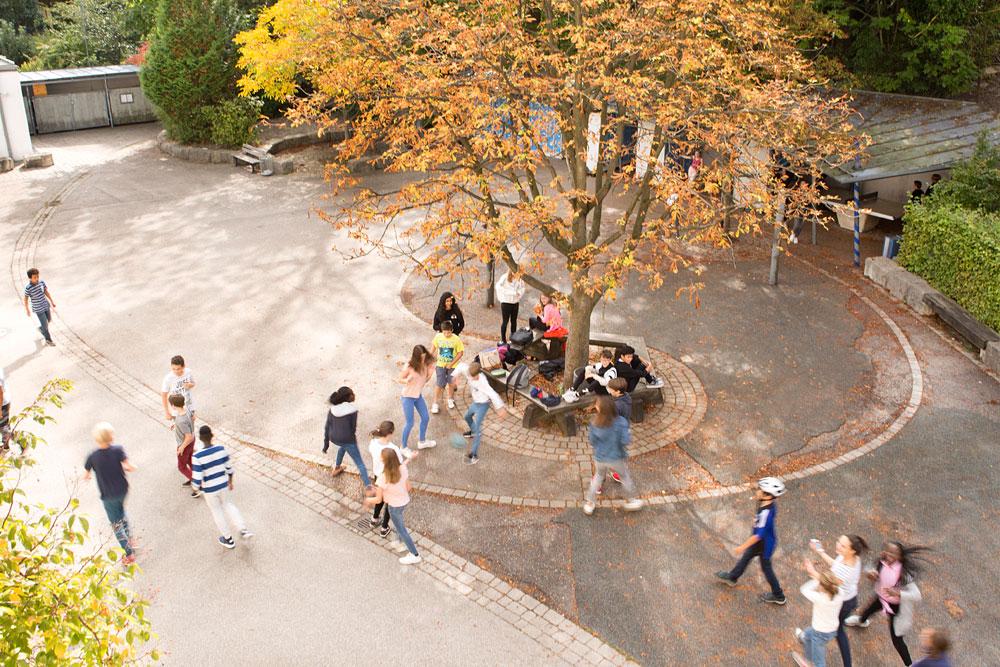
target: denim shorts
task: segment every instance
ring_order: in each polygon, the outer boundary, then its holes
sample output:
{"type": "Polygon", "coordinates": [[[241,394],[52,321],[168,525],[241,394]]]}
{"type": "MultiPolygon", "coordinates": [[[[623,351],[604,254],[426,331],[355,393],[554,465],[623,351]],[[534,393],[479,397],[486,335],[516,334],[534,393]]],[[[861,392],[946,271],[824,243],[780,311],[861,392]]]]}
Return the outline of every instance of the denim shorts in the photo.
{"type": "Polygon", "coordinates": [[[453,368],[449,368],[438,366],[436,368],[436,386],[440,388],[445,388],[452,380],[453,368]]]}

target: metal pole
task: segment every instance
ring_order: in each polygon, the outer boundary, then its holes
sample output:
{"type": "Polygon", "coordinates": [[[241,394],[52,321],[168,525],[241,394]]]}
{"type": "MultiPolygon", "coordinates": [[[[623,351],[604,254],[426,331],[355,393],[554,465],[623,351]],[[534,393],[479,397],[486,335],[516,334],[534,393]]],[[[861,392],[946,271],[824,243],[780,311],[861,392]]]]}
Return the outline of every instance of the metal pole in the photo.
{"type": "MultiPolygon", "coordinates": [[[[861,267],[860,234],[860,185],[858,181],[853,181],[854,222],[854,238],[853,243],[854,267],[861,267]]],[[[856,155],[854,159],[854,168],[855,172],[860,171],[861,163],[860,155],[856,155]]]]}
{"type": "Polygon", "coordinates": [[[777,284],[778,272],[778,259],[780,251],[780,236],[784,221],[785,214],[786,198],[783,189],[779,195],[780,199],[775,218],[772,243],[769,279],[769,285],[773,286],[777,284]]]}

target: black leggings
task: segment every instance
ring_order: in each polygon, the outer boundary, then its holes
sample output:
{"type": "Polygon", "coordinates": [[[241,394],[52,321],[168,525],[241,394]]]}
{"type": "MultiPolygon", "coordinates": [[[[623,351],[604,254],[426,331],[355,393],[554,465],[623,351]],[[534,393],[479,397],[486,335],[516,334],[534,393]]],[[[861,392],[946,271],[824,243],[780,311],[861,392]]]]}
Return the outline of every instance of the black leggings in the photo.
{"type": "MultiPolygon", "coordinates": [[[[390,521],[390,515],[384,501],[375,505],[373,510],[372,519],[378,521],[381,516],[381,525],[383,529],[387,528],[390,521]]],[[[377,476],[373,475],[371,478],[371,484],[374,485],[377,481],[377,476]]]]}
{"type": "MultiPolygon", "coordinates": [[[[888,625],[890,636],[892,643],[902,660],[904,665],[909,666],[912,662],[908,649],[902,636],[897,636],[894,629],[894,623],[899,610],[899,604],[888,603],[893,613],[887,616],[888,625]]],[[[864,611],[861,616],[861,621],[866,621],[881,608],[881,600],[876,596],[864,611]]]]}
{"type": "Polygon", "coordinates": [[[517,328],[517,322],[519,307],[519,303],[504,303],[500,303],[502,319],[501,330],[501,341],[505,343],[509,341],[507,332],[508,322],[510,327],[510,334],[513,334],[517,328]]]}
{"type": "Polygon", "coordinates": [[[849,616],[856,610],[858,602],[857,595],[842,604],[838,619],[838,625],[836,639],[841,655],[844,667],[852,667],[852,662],[849,641],[844,624],[845,619],[849,616]]]}

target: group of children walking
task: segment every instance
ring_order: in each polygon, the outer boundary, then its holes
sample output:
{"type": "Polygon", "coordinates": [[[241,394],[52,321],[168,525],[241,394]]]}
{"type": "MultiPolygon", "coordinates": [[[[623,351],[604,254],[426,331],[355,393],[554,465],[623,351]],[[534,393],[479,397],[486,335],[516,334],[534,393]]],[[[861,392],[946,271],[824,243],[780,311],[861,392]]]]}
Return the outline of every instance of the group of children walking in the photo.
{"type": "MultiPolygon", "coordinates": [[[[913,626],[913,605],[922,599],[915,580],[921,569],[921,554],[927,551],[926,547],[905,545],[895,540],[883,545],[876,568],[865,572],[867,578],[876,583],[875,594],[860,616],[854,613],[858,606],[859,584],[862,574],[862,557],[869,547],[861,536],[844,534],[837,539],[834,556],[828,555],[819,539],[810,539],[809,546],[822,562],[819,567],[809,558],[804,558],[803,567],[810,578],[800,589],[803,596],[812,603],[811,625],[806,629],[796,628],[794,634],[803,647],[803,653],[793,652],[793,660],[800,666],[825,667],[827,645],[836,638],[844,666],[852,666],[851,650],[845,627],[867,627],[871,616],[881,611],[885,614],[891,641],[905,666],[913,663],[904,638],[913,626]]],[[[785,484],[773,476],[758,480],[756,495],[757,504],[751,536],[735,549],[741,558],[732,569],[716,572],[717,580],[734,587],[751,561],[756,557],[771,591],[760,594],[761,601],[783,606],[787,600],[770,562],[778,544],[776,528],[777,499],[786,492],[785,484]]],[[[927,657],[915,664],[925,667],[949,667],[947,653],[949,642],[944,631],[930,629],[921,634],[921,645],[927,657]]]]}
{"type": "MultiPolygon", "coordinates": [[[[174,434],[176,466],[183,477],[182,487],[190,489],[190,497],[203,497],[219,533],[217,542],[228,550],[236,547],[232,528],[245,540],[253,536],[239,510],[232,501],[230,493],[234,488],[234,472],[228,452],[223,446],[214,442],[214,435],[208,424],[198,428],[197,443],[194,433],[195,416],[193,399],[194,377],[181,356],[171,357],[171,368],[164,378],[161,387],[161,397],[166,417],[174,434]]],[[[101,422],[94,427],[92,435],[97,447],[85,460],[85,479],[96,478],[101,499],[117,540],[125,553],[122,563],[128,565],[135,561],[135,541],[124,507],[129,485],[126,474],[135,470],[122,446],[116,442],[115,431],[109,423],[101,422]]]]}

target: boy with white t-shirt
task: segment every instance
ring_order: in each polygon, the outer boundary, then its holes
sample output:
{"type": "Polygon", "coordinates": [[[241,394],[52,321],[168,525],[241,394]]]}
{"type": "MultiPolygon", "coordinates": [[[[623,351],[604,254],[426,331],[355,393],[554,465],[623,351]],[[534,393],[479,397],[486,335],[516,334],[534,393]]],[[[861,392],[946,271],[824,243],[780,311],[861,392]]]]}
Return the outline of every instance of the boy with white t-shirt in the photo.
{"type": "Polygon", "coordinates": [[[464,416],[469,429],[462,435],[473,440],[470,452],[466,457],[465,462],[471,466],[479,462],[478,454],[484,421],[491,404],[501,416],[509,414],[500,396],[489,384],[488,380],[479,363],[474,362],[470,364],[459,364],[455,370],[455,375],[465,377],[470,390],[472,400],[464,416]]]}
{"type": "Polygon", "coordinates": [[[171,358],[171,371],[167,373],[162,382],[161,391],[162,404],[168,421],[173,421],[174,417],[171,411],[168,401],[170,395],[182,395],[185,400],[185,406],[193,421],[195,417],[195,409],[192,390],[196,385],[192,371],[186,367],[184,358],[178,354],[171,358]]]}

